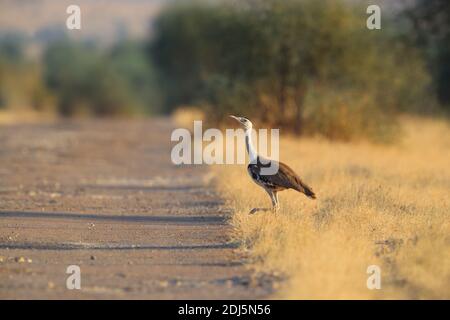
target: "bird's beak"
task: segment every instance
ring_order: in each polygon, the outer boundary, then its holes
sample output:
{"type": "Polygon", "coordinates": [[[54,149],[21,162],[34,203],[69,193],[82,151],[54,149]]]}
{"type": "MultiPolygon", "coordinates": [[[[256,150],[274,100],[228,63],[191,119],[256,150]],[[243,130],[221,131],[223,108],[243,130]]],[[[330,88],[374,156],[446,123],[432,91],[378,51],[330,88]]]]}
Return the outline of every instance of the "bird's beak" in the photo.
{"type": "Polygon", "coordinates": [[[228,116],[238,121],[240,121],[238,117],[232,115],[228,116]]]}

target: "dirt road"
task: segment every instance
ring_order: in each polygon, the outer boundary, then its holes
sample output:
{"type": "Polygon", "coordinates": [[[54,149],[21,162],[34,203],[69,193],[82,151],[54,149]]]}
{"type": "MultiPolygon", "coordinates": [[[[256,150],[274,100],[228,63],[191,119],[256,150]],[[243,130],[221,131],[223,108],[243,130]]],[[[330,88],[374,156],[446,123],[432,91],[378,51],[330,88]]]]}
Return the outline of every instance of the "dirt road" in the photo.
{"type": "Polygon", "coordinates": [[[211,186],[207,168],[190,166],[174,167],[170,160],[170,134],[173,124],[167,119],[137,121],[81,121],[46,124],[25,124],[0,127],[0,298],[52,299],[69,298],[107,299],[112,298],[126,299],[143,298],[158,299],[191,298],[225,299],[264,298],[271,290],[271,282],[266,277],[253,275],[243,264],[245,260],[229,237],[231,228],[226,221],[230,212],[211,186]],[[66,270],[69,265],[78,265],[81,270],[81,290],[69,290],[66,286],[66,270]]]}

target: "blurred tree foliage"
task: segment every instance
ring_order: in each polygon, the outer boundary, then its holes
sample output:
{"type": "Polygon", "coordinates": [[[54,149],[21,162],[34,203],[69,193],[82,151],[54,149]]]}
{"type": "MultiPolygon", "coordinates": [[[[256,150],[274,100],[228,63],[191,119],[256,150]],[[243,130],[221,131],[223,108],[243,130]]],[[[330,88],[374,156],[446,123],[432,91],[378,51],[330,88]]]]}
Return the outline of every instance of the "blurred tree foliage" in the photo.
{"type": "Polygon", "coordinates": [[[366,19],[365,9],[343,1],[288,0],[284,1],[263,0],[259,1],[182,3],[173,6],[161,14],[156,24],[156,35],[151,48],[152,57],[159,68],[165,95],[164,106],[169,112],[180,105],[193,104],[201,106],[212,121],[221,121],[227,114],[239,114],[268,124],[290,128],[297,133],[320,133],[332,138],[349,139],[356,136],[387,137],[393,126],[395,112],[421,108],[427,99],[426,90],[430,79],[418,51],[396,38],[394,33],[384,23],[383,32],[371,31],[365,27],[366,19]]]}
{"type": "Polygon", "coordinates": [[[231,113],[246,116],[262,125],[277,126],[301,134],[321,134],[334,139],[350,139],[361,137],[387,140],[395,131],[395,115],[400,112],[429,111],[434,104],[433,87],[440,102],[450,106],[450,27],[449,0],[419,0],[400,14],[408,19],[392,19],[383,15],[382,30],[367,30],[366,25],[366,7],[344,0],[274,0],[206,1],[178,2],[169,6],[157,19],[150,43],[134,42],[123,39],[111,47],[101,48],[93,44],[70,41],[59,35],[46,41],[42,57],[30,57],[26,38],[16,34],[0,34],[0,108],[30,108],[55,111],[67,116],[81,114],[101,116],[169,112],[180,106],[192,105],[201,107],[211,122],[218,124],[231,113]]]}
{"type": "Polygon", "coordinates": [[[3,61],[7,61],[13,63],[21,63],[24,59],[24,51],[25,41],[23,37],[19,34],[12,33],[8,33],[0,36],[0,59],[3,61]]]}
{"type": "Polygon", "coordinates": [[[41,67],[37,64],[25,58],[25,38],[19,34],[12,33],[0,35],[0,108],[29,109],[30,107],[36,110],[41,111],[46,108],[51,102],[52,96],[41,80],[41,67]]]}
{"type": "Polygon", "coordinates": [[[450,1],[446,0],[417,0],[415,5],[405,11],[403,15],[407,17],[412,24],[411,33],[413,38],[418,45],[423,49],[433,76],[433,79],[439,100],[448,109],[450,109],[450,1]]]}
{"type": "Polygon", "coordinates": [[[84,114],[100,116],[109,115],[127,115],[155,111],[150,108],[157,104],[155,91],[156,81],[153,77],[154,73],[144,52],[138,45],[131,43],[120,43],[110,50],[105,52],[93,46],[65,41],[59,41],[50,45],[44,54],[45,74],[45,80],[48,86],[56,93],[58,100],[58,109],[62,115],[71,115],[84,114]]]}

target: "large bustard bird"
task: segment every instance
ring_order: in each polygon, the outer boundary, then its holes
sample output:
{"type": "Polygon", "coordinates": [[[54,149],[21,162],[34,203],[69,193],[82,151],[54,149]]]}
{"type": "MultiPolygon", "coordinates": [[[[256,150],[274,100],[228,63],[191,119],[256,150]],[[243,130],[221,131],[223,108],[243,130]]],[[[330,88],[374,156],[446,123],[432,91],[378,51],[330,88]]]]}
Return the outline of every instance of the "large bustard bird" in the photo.
{"type": "Polygon", "coordinates": [[[260,211],[270,211],[268,210],[278,211],[279,207],[278,192],[287,189],[292,189],[305,194],[308,198],[316,199],[316,196],[312,189],[302,181],[298,175],[288,166],[281,162],[277,162],[278,168],[277,172],[273,174],[262,174],[261,171],[264,167],[268,167],[272,165],[275,160],[266,159],[257,154],[253,145],[251,135],[253,126],[251,121],[243,117],[229,116],[231,117],[239,122],[245,131],[245,136],[246,148],[249,155],[250,162],[247,168],[249,174],[253,181],[264,189],[268,194],[272,202],[272,208],[253,208],[250,212],[250,214],[260,211]]]}

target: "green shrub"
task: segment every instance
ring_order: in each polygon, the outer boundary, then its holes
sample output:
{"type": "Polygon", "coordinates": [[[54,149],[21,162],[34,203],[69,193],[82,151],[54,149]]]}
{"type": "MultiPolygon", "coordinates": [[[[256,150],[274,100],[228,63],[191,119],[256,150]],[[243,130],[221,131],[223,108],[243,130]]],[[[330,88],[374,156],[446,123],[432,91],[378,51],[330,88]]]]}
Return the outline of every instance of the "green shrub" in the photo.
{"type": "Polygon", "coordinates": [[[331,139],[350,140],[366,138],[376,142],[390,142],[395,138],[395,134],[397,128],[395,118],[389,113],[381,112],[369,94],[365,94],[359,90],[313,87],[309,91],[305,101],[305,110],[304,115],[305,133],[312,135],[320,135],[331,139]]]}
{"type": "Polygon", "coordinates": [[[50,44],[44,55],[45,73],[45,83],[56,93],[58,100],[58,109],[61,114],[68,116],[82,114],[101,116],[112,115],[127,115],[150,112],[152,108],[156,109],[157,102],[154,88],[156,82],[152,76],[153,74],[147,59],[140,48],[128,43],[122,43],[110,50],[100,50],[94,47],[66,41],[50,44]]]}
{"type": "Polygon", "coordinates": [[[41,81],[41,69],[38,63],[27,60],[24,53],[25,44],[24,37],[19,34],[8,33],[0,36],[0,108],[17,109],[26,109],[45,110],[51,108],[52,100],[52,96],[45,86],[41,81]]]}
{"type": "Polygon", "coordinates": [[[399,112],[420,109],[430,99],[426,92],[430,80],[422,59],[415,48],[402,41],[388,27],[381,32],[368,30],[365,26],[366,18],[365,9],[345,1],[288,0],[284,1],[265,0],[257,2],[245,1],[231,4],[227,2],[198,2],[173,6],[162,13],[157,22],[151,53],[160,71],[165,94],[164,107],[170,111],[180,105],[198,105],[205,109],[211,120],[219,121],[229,114],[234,113],[300,133],[321,133],[331,138],[348,139],[355,137],[373,137],[377,135],[382,139],[394,128],[394,115],[399,112]],[[343,122],[343,115],[351,117],[354,121],[343,122]],[[312,99],[317,95],[322,99],[312,99]]]}

